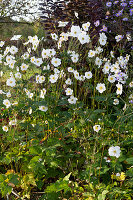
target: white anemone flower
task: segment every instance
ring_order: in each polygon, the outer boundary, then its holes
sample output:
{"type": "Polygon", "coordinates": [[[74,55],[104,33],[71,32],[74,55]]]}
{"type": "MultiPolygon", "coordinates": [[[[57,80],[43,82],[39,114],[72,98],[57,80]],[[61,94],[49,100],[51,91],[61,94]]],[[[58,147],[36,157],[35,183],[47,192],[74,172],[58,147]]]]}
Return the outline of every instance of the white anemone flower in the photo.
{"type": "Polygon", "coordinates": [[[96,48],[95,53],[97,54],[101,54],[99,53],[103,52],[103,48],[101,48],[100,46],[96,48]]]}
{"type": "Polygon", "coordinates": [[[17,72],[15,75],[16,78],[21,79],[22,76],[20,72],[17,72]]]}
{"type": "Polygon", "coordinates": [[[84,31],[88,31],[88,29],[90,26],[90,22],[89,22],[82,24],[82,27],[84,31]]]}
{"type": "Polygon", "coordinates": [[[28,69],[28,65],[27,65],[24,63],[22,63],[21,67],[20,65],[21,71],[26,71],[28,69]]]}
{"type": "Polygon", "coordinates": [[[55,73],[59,74],[60,72],[61,71],[56,68],[54,68],[54,73],[57,74],[55,73]]]}
{"type": "Polygon", "coordinates": [[[15,54],[18,52],[18,48],[14,46],[11,46],[10,49],[10,53],[14,55],[15,54]]]}
{"type": "Polygon", "coordinates": [[[42,90],[45,96],[46,92],[46,89],[44,87],[42,90]]]}
{"type": "Polygon", "coordinates": [[[88,53],[88,57],[94,57],[95,55],[95,51],[94,50],[90,50],[88,53]]]}
{"type": "Polygon", "coordinates": [[[6,126],[4,126],[2,127],[3,131],[8,132],[8,127],[6,126]]]}
{"type": "Polygon", "coordinates": [[[88,27],[89,28],[85,22],[83,25],[82,23],[82,27],[84,31],[88,31],[88,27]]]}
{"type": "Polygon", "coordinates": [[[33,96],[33,95],[34,94],[29,92],[28,96],[31,100],[33,96]]]}
{"type": "Polygon", "coordinates": [[[118,83],[117,85],[116,83],[117,90],[116,91],[117,95],[120,94],[121,95],[122,94],[122,90],[123,88],[122,84],[118,83]]]}
{"type": "Polygon", "coordinates": [[[50,75],[49,80],[51,83],[55,83],[58,79],[58,74],[53,74],[55,75],[50,75]]]}
{"type": "Polygon", "coordinates": [[[40,98],[44,99],[44,94],[42,90],[41,91],[40,98]]]}
{"type": "Polygon", "coordinates": [[[94,131],[99,132],[100,128],[101,129],[100,125],[94,125],[93,128],[94,131]]]}
{"type": "Polygon", "coordinates": [[[89,28],[91,24],[92,23],[88,22],[86,24],[89,28]]]}
{"type": "Polygon", "coordinates": [[[62,40],[60,39],[59,38],[58,45],[58,49],[60,49],[62,44],[62,40]]]}
{"type": "Polygon", "coordinates": [[[9,68],[13,69],[16,62],[17,61],[13,60],[9,63],[9,68]]]}
{"type": "Polygon", "coordinates": [[[30,95],[29,89],[28,91],[25,87],[24,90],[29,97],[29,93],[30,95]]]}
{"type": "Polygon", "coordinates": [[[107,40],[107,35],[106,37],[105,33],[101,32],[103,33],[99,33],[100,37],[100,39],[104,39],[107,40]]]}
{"type": "Polygon", "coordinates": [[[108,80],[110,83],[114,83],[115,81],[116,80],[114,75],[110,75],[109,77],[108,75],[108,80]]]}
{"type": "Polygon", "coordinates": [[[90,42],[90,38],[89,35],[85,34],[87,33],[83,31],[84,32],[81,32],[78,36],[78,40],[79,40],[81,44],[89,43],[90,42]]]}
{"type": "Polygon", "coordinates": [[[69,103],[72,104],[76,104],[77,98],[73,96],[70,96],[70,98],[68,100],[69,103]]]}
{"type": "Polygon", "coordinates": [[[43,100],[46,93],[46,89],[44,87],[41,91],[40,98],[43,98],[43,100]]]}
{"type": "Polygon", "coordinates": [[[44,58],[48,58],[49,56],[49,49],[43,49],[42,52],[42,56],[43,60],[44,58]]]}
{"type": "Polygon", "coordinates": [[[100,33],[100,36],[99,41],[100,45],[104,46],[105,45],[107,40],[107,35],[106,37],[105,33],[100,33]]]}
{"type": "Polygon", "coordinates": [[[43,63],[42,58],[39,58],[35,59],[35,60],[34,64],[38,66],[39,66],[43,63]]]}
{"type": "Polygon", "coordinates": [[[119,158],[120,157],[120,153],[121,151],[119,146],[113,146],[109,148],[108,151],[108,152],[110,156],[115,156],[113,157],[119,158]]]}
{"type": "Polygon", "coordinates": [[[16,84],[16,82],[14,78],[12,77],[8,79],[7,78],[6,85],[9,86],[14,87],[16,84]]]}
{"type": "Polygon", "coordinates": [[[4,52],[4,55],[7,55],[10,51],[10,47],[8,46],[7,46],[4,52]]]}
{"type": "Polygon", "coordinates": [[[77,63],[77,62],[79,58],[79,54],[72,54],[71,60],[75,63],[77,63]]]}
{"type": "Polygon", "coordinates": [[[81,75],[79,78],[80,81],[84,81],[85,80],[85,76],[81,75]]]}
{"type": "Polygon", "coordinates": [[[6,95],[8,98],[11,97],[11,92],[10,91],[6,93],[6,95]]]}
{"type": "Polygon", "coordinates": [[[102,38],[100,38],[99,41],[100,45],[104,46],[106,43],[106,39],[102,38]]]}
{"type": "Polygon", "coordinates": [[[43,83],[45,81],[45,77],[43,76],[39,76],[39,83],[43,83]]]}
{"type": "Polygon", "coordinates": [[[17,119],[14,119],[10,121],[9,124],[10,126],[18,124],[17,123],[17,119]]]}
{"type": "Polygon", "coordinates": [[[96,87],[96,89],[100,92],[98,93],[103,93],[106,89],[105,84],[103,83],[98,83],[96,87]]]}
{"type": "Polygon", "coordinates": [[[116,73],[118,73],[120,70],[119,64],[118,63],[114,63],[116,64],[111,65],[111,70],[109,71],[116,73]]]}
{"type": "Polygon", "coordinates": [[[78,37],[78,36],[81,32],[81,30],[79,26],[74,26],[74,24],[71,28],[71,36],[74,37],[78,37]]]}
{"type": "Polygon", "coordinates": [[[73,91],[71,88],[67,88],[66,91],[65,89],[66,95],[72,95],[73,91]]]}
{"type": "Polygon", "coordinates": [[[51,61],[51,64],[55,65],[53,66],[55,67],[59,67],[57,66],[61,65],[61,59],[53,57],[51,61]]]}
{"type": "Polygon", "coordinates": [[[89,79],[92,78],[92,72],[90,70],[89,72],[85,72],[85,78],[89,79]]]}
{"type": "Polygon", "coordinates": [[[51,35],[52,39],[57,41],[58,39],[58,37],[56,33],[51,33],[51,35]]]}
{"type": "Polygon", "coordinates": [[[74,73],[74,69],[72,67],[68,67],[68,72],[70,72],[74,73]]]}
{"type": "Polygon", "coordinates": [[[8,99],[4,99],[6,100],[3,100],[3,104],[7,107],[5,108],[9,108],[11,105],[10,101],[8,99]]]}
{"type": "Polygon", "coordinates": [[[49,56],[52,57],[50,56],[55,56],[56,54],[56,53],[55,49],[49,49],[49,56]]]}
{"type": "Polygon", "coordinates": [[[64,82],[68,85],[71,85],[72,83],[71,79],[69,78],[64,82]]]}
{"type": "Polygon", "coordinates": [[[79,79],[80,75],[79,77],[79,73],[76,69],[74,72],[74,76],[78,81],[79,79]]]}
{"type": "Polygon", "coordinates": [[[5,41],[0,41],[0,47],[3,47],[5,43],[5,41]]]}
{"type": "Polygon", "coordinates": [[[44,106],[39,106],[39,110],[46,112],[48,109],[48,107],[44,106]]]}
{"type": "Polygon", "coordinates": [[[60,40],[63,41],[67,41],[68,39],[68,33],[66,33],[62,32],[60,35],[60,40]]]}
{"type": "Polygon", "coordinates": [[[102,59],[101,59],[98,57],[96,57],[95,64],[99,66],[99,68],[102,64],[102,59]]]}
{"type": "Polygon", "coordinates": [[[104,65],[103,69],[102,70],[104,74],[110,73],[109,72],[110,68],[110,63],[108,62],[107,61],[104,65]]]}
{"type": "Polygon", "coordinates": [[[118,105],[119,103],[119,99],[114,99],[113,102],[114,105],[118,105]]]}
{"type": "Polygon", "coordinates": [[[30,58],[30,62],[35,64],[35,60],[36,60],[35,56],[34,56],[30,58]]]}
{"type": "Polygon", "coordinates": [[[7,65],[8,64],[12,63],[15,58],[14,56],[10,55],[11,56],[7,55],[6,58],[7,65]]]}

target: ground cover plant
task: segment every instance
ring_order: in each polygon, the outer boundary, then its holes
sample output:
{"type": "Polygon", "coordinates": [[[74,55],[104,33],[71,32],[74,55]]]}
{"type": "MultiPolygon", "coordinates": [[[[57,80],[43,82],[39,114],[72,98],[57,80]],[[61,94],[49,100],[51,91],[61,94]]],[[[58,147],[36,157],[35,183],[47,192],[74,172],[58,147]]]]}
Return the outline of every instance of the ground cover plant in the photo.
{"type": "MultiPolygon", "coordinates": [[[[116,33],[115,35],[103,30],[99,32],[97,40],[90,36],[91,22],[84,23],[80,26],[75,24],[70,27],[67,33],[63,31],[68,22],[59,22],[60,32],[55,33],[51,33],[50,41],[46,38],[40,38],[36,35],[30,36],[26,40],[18,36],[14,36],[10,41],[0,41],[1,50],[0,55],[0,127],[0,187],[1,199],[11,199],[54,200],[58,199],[83,200],[109,200],[114,199],[123,200],[132,199],[133,176],[132,137],[132,124],[133,114],[132,110],[133,98],[132,89],[133,85],[132,74],[132,48],[127,54],[126,47],[130,42],[127,36],[122,37],[116,33]],[[110,45],[110,37],[112,37],[113,45],[110,45]],[[125,45],[123,50],[123,39],[125,45]]],[[[100,21],[96,21],[94,25],[97,27],[100,21]]]]}

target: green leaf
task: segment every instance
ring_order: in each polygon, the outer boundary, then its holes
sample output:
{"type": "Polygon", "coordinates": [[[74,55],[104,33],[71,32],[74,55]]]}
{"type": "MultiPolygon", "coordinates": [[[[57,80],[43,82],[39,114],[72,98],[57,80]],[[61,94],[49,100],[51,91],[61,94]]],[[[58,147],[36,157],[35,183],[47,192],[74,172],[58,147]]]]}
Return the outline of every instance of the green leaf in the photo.
{"type": "Polygon", "coordinates": [[[37,186],[39,189],[40,190],[41,190],[44,184],[43,181],[40,180],[36,182],[37,186]]]}
{"type": "Polygon", "coordinates": [[[52,161],[51,163],[50,161],[50,166],[53,167],[58,167],[58,163],[56,161],[52,161]]]}
{"type": "Polygon", "coordinates": [[[1,188],[2,197],[5,197],[6,195],[11,193],[12,191],[12,187],[7,185],[7,183],[3,182],[1,185],[0,190],[1,188]]]}
{"type": "Polygon", "coordinates": [[[34,154],[38,154],[37,155],[41,153],[42,152],[40,147],[38,146],[33,146],[29,148],[30,153],[34,155],[34,154]]]}
{"type": "Polygon", "coordinates": [[[106,195],[108,192],[108,190],[104,190],[101,195],[100,193],[98,196],[98,200],[105,200],[106,196],[106,195]]]}
{"type": "Polygon", "coordinates": [[[126,173],[127,176],[132,177],[133,177],[133,168],[130,168],[126,173]]]}
{"type": "Polygon", "coordinates": [[[61,178],[54,183],[47,187],[45,191],[47,193],[55,192],[59,192],[63,190],[64,190],[64,194],[65,193],[70,190],[71,190],[71,189],[68,184],[69,183],[69,179],[71,174],[70,172],[69,174],[62,179],[63,178],[61,178]]]}
{"type": "Polygon", "coordinates": [[[101,109],[97,109],[93,112],[96,113],[102,113],[107,111],[102,109],[101,109]]]}
{"type": "Polygon", "coordinates": [[[70,175],[71,177],[72,172],[71,171],[68,175],[63,178],[64,179],[62,180],[69,181],[70,175]]]}
{"type": "Polygon", "coordinates": [[[106,195],[109,191],[108,190],[104,190],[102,193],[102,195],[106,195]]]}
{"type": "Polygon", "coordinates": [[[107,168],[103,168],[105,169],[99,173],[101,174],[105,174],[107,171],[111,170],[110,169],[106,167],[107,168]]]}
{"type": "Polygon", "coordinates": [[[126,159],[127,163],[133,165],[133,157],[126,159]]]}
{"type": "Polygon", "coordinates": [[[102,194],[99,194],[98,196],[98,200],[104,200],[102,194]]]}
{"type": "Polygon", "coordinates": [[[17,185],[19,182],[19,178],[17,174],[9,174],[7,177],[9,178],[9,182],[15,184],[13,185],[17,185]]]}

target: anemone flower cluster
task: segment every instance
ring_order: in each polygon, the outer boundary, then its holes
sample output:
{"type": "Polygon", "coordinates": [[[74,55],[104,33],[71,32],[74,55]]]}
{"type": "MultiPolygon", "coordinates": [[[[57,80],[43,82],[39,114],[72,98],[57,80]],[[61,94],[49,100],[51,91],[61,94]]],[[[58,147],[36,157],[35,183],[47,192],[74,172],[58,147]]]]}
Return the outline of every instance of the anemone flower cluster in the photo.
{"type": "MultiPolygon", "coordinates": [[[[66,33],[62,32],[59,36],[52,32],[51,37],[57,47],[44,48],[37,54],[38,49],[41,41],[37,36],[38,35],[28,37],[28,41],[24,43],[26,51],[20,55],[19,49],[13,45],[5,47],[5,42],[1,40],[0,45],[3,49],[3,52],[0,56],[0,63],[5,65],[8,70],[8,76],[5,76],[4,67],[1,75],[6,77],[5,88],[0,90],[0,95],[2,95],[3,103],[4,108],[8,110],[12,109],[12,106],[19,105],[17,92],[15,96],[13,91],[15,88],[19,88],[23,97],[27,98],[26,106],[29,104],[29,107],[26,107],[28,112],[31,115],[35,109],[39,112],[49,112],[50,105],[50,101],[47,100],[52,93],[53,88],[56,90],[54,98],[59,98],[63,95],[67,100],[68,105],[76,105],[80,100],[75,86],[76,84],[82,86],[83,82],[87,85],[92,85],[95,92],[99,97],[102,93],[111,92],[110,88],[114,89],[116,95],[123,95],[124,86],[128,78],[128,62],[131,55],[127,55],[117,57],[112,49],[104,58],[104,48],[106,48],[108,39],[105,32],[100,32],[97,46],[91,47],[91,39],[89,34],[90,22],[82,24],[82,27],[76,25],[72,25],[69,32],[66,33]],[[73,45],[68,45],[70,41],[78,42],[80,47],[86,48],[84,55],[73,48],[73,45]],[[66,47],[67,62],[62,55],[64,51],[63,47],[67,43],[66,47]],[[81,64],[82,56],[88,63],[86,68],[81,64]],[[27,78],[32,71],[33,77],[32,85],[29,78],[27,78]],[[33,72],[33,68],[37,70],[37,74],[33,72]],[[58,97],[58,91],[60,89],[61,93],[58,97]],[[34,105],[35,101],[40,103],[34,105]],[[17,53],[19,53],[19,60],[17,54],[17,53]],[[27,85],[25,84],[25,80],[27,81],[27,85]],[[17,103],[13,102],[14,99],[17,103]]],[[[113,99],[112,106],[116,107],[120,101],[119,97],[113,99]]],[[[99,132],[102,126],[98,125],[94,125],[93,128],[94,132],[99,132]]],[[[17,125],[17,119],[15,118],[9,122],[9,125],[17,125]]],[[[123,38],[122,34],[115,37],[117,43],[123,38]]],[[[59,27],[64,27],[67,23],[63,23],[59,22],[59,27]]],[[[7,125],[3,126],[3,131],[7,132],[8,129],[7,125]]],[[[95,26],[99,26],[99,21],[95,21],[95,26]]],[[[110,7],[112,3],[107,3],[108,7],[110,7]]],[[[131,94],[129,100],[133,100],[131,94]]],[[[114,155],[110,149],[110,155],[114,155]]],[[[132,87],[132,81],[129,86],[132,87]]],[[[117,158],[118,154],[116,154],[117,158]]]]}

